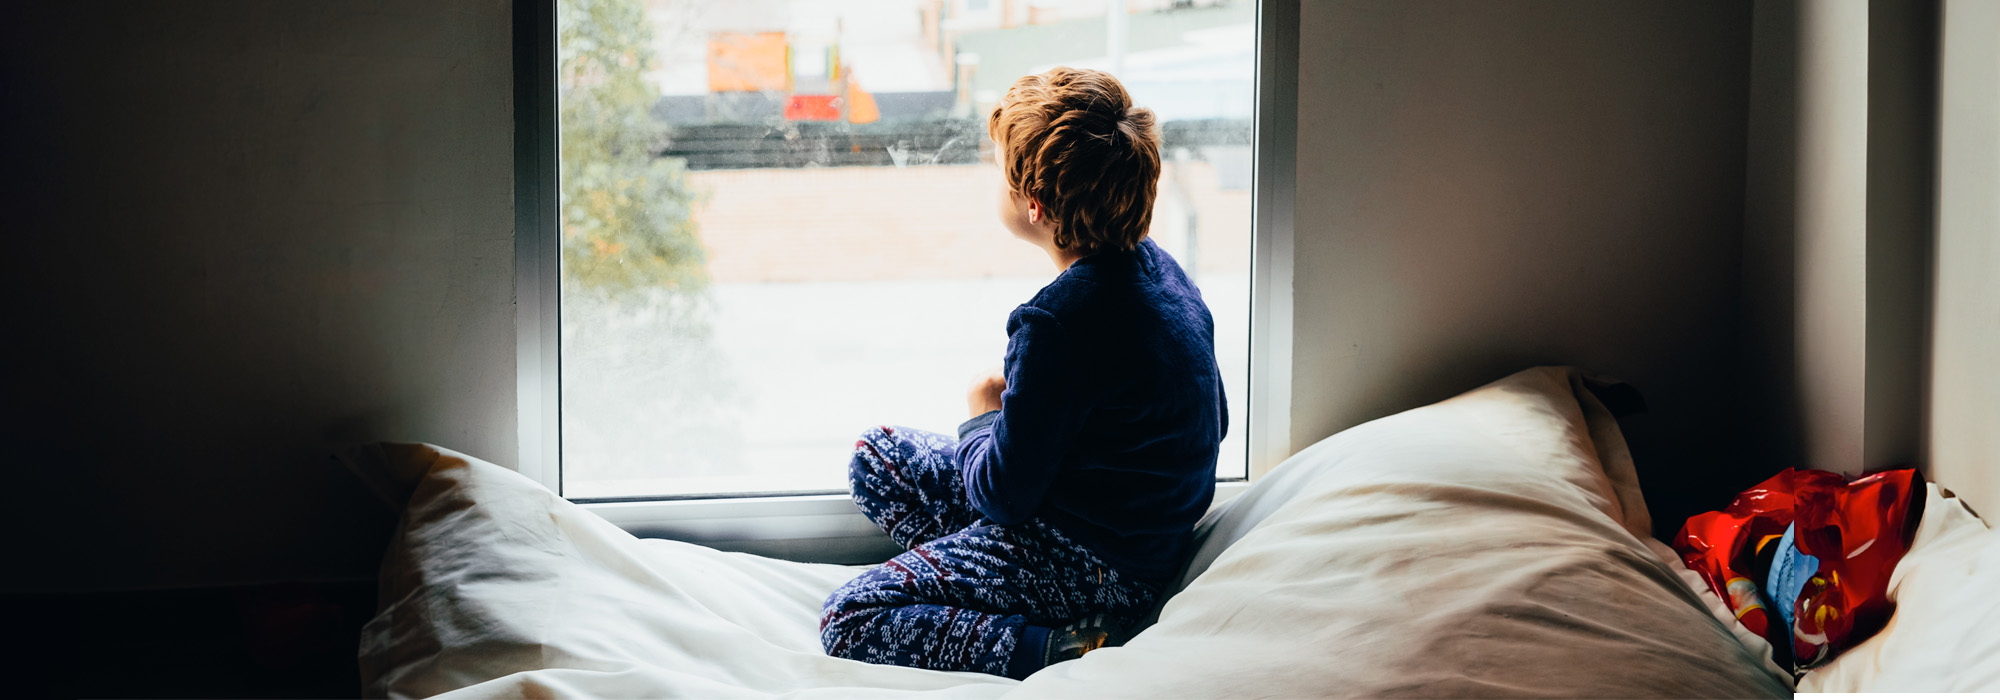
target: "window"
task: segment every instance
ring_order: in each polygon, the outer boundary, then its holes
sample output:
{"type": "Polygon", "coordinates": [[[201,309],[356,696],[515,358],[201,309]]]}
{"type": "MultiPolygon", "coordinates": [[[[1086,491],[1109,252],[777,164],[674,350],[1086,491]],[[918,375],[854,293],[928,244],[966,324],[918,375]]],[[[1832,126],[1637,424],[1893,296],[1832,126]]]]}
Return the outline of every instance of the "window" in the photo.
{"type": "MultiPolygon", "coordinates": [[[[570,499],[629,502],[604,512],[637,513],[631,502],[680,501],[670,519],[814,514],[843,518],[845,467],[852,441],[865,426],[887,423],[949,433],[964,419],[963,389],[972,373],[999,363],[1006,314],[1057,274],[1042,252],[1007,235],[996,216],[1000,180],[985,133],[984,116],[1014,78],[1058,64],[1109,69],[1162,120],[1165,165],[1151,235],[1195,277],[1214,316],[1232,423],[1217,471],[1222,479],[1247,479],[1286,419],[1269,396],[1252,396],[1251,372],[1285,374],[1272,340],[1285,335],[1284,295],[1288,207],[1267,182],[1291,155],[1288,97],[1291,70],[1257,72],[1276,49],[1295,62],[1295,42],[1271,41],[1273,3],[1124,0],[1124,14],[1107,14],[1106,0],[982,3],[963,0],[560,0],[519,9],[517,51],[521,121],[517,142],[521,323],[522,470],[570,499]],[[1281,139],[1283,158],[1258,158],[1281,139]]],[[[826,521],[788,536],[829,536],[853,524],[826,521]]],[[[769,539],[764,535],[717,531],[705,539],[769,539]]]]}

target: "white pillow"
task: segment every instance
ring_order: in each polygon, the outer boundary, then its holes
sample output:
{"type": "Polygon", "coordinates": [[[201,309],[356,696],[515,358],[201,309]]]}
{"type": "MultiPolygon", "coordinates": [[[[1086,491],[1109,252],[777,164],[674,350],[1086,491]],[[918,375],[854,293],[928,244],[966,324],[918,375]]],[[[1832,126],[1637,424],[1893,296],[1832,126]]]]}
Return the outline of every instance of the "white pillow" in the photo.
{"type": "MultiPolygon", "coordinates": [[[[1500,387],[1528,385],[1561,403],[1564,413],[1550,416],[1544,407],[1500,406],[1496,412],[1527,409],[1524,416],[1533,420],[1528,430],[1582,441],[1595,451],[1587,478],[1603,485],[1604,511],[1637,538],[1649,539],[1651,521],[1629,450],[1614,416],[1595,392],[1610,391],[1637,396],[1629,386],[1615,380],[1586,375],[1572,367],[1534,367],[1464,394],[1498,394],[1500,387]]],[[[1193,552],[1162,602],[1200,576],[1221,553],[1287,503],[1328,464],[1338,461],[1314,457],[1339,452],[1349,442],[1336,435],[1306,448],[1257,481],[1251,489],[1209,512],[1195,527],[1193,552]]],[[[1393,417],[1397,422],[1419,422],[1429,407],[1421,407],[1393,417]]]]}
{"type": "Polygon", "coordinates": [[[2000,536],[1958,500],[1934,484],[1929,484],[1925,511],[1910,550],[1891,576],[1887,596],[1898,605],[1884,629],[1801,679],[1798,692],[1821,693],[1872,692],[2000,692],[2000,536]]]}
{"type": "Polygon", "coordinates": [[[1452,399],[1357,426],[1299,452],[1210,527],[1185,588],[1168,600],[1154,625],[1122,647],[1105,649],[1032,675],[1013,694],[1025,697],[1789,697],[1789,689],[1718,622],[1675,567],[1646,544],[1647,519],[1618,427],[1573,369],[1538,367],[1452,399]]]}
{"type": "Polygon", "coordinates": [[[1707,610],[1673,565],[1649,548],[1645,513],[1617,425],[1571,369],[1544,368],[1522,372],[1451,400],[1355,427],[1296,455],[1257,488],[1271,504],[1215,545],[1223,550],[1163,609],[1159,623],[1126,644],[1043,670],[1019,684],[1005,678],[874,665],[828,657],[818,647],[816,620],[824,596],[859,569],[778,561],[668,541],[640,540],[506,469],[430,446],[384,446],[345,454],[388,501],[408,503],[403,522],[385,558],[381,581],[384,610],[364,629],[360,665],[369,694],[426,696],[455,689],[465,697],[996,697],[1783,697],[1788,694],[1707,610]]]}

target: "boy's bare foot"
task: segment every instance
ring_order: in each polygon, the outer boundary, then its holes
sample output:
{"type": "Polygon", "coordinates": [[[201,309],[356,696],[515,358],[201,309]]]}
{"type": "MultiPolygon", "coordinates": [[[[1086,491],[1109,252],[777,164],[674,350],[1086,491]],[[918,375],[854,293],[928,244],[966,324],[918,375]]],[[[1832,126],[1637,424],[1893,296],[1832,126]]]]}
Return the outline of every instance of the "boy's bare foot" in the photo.
{"type": "Polygon", "coordinates": [[[1077,658],[1098,648],[1122,645],[1124,628],[1117,620],[1109,616],[1100,614],[1083,618],[1064,626],[1051,629],[1044,657],[1045,666],[1077,658]]]}

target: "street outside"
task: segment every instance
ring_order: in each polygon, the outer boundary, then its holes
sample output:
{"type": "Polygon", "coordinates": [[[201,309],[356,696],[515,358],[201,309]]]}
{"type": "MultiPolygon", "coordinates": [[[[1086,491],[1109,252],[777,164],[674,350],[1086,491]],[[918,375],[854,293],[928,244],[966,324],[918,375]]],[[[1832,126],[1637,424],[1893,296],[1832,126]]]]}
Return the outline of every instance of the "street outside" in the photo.
{"type": "MultiPolygon", "coordinates": [[[[714,282],[694,308],[680,308],[671,295],[613,308],[566,302],[563,411],[565,495],[578,497],[840,490],[853,442],[864,428],[887,423],[951,434],[966,416],[965,388],[975,373],[999,364],[1005,351],[1005,318],[1058,273],[1044,253],[1008,234],[996,219],[999,175],[992,165],[709,172],[694,178],[716,192],[696,213],[714,282]]],[[[1216,345],[1233,419],[1217,472],[1242,476],[1249,309],[1249,192],[1228,190],[1207,164],[1170,165],[1162,189],[1181,178],[1210,226],[1190,242],[1185,212],[1171,200],[1157,204],[1152,237],[1179,260],[1200,260],[1192,271],[1216,322],[1216,345]]]]}
{"type": "MultiPolygon", "coordinates": [[[[667,358],[688,349],[631,338],[630,365],[676,368],[600,382],[613,391],[587,406],[565,405],[565,492],[570,497],[845,490],[845,469],[857,436],[868,426],[888,424],[952,434],[967,416],[965,389],[974,372],[999,364],[1006,344],[1006,314],[1047,282],[1047,278],[715,285],[712,345],[695,364],[667,358]],[[700,397],[727,397],[700,411],[700,397]],[[669,427],[695,418],[690,430],[669,427]]],[[[1217,322],[1217,346],[1234,420],[1217,468],[1220,475],[1243,475],[1242,421],[1247,365],[1247,277],[1210,280],[1203,291],[1217,322]]]]}

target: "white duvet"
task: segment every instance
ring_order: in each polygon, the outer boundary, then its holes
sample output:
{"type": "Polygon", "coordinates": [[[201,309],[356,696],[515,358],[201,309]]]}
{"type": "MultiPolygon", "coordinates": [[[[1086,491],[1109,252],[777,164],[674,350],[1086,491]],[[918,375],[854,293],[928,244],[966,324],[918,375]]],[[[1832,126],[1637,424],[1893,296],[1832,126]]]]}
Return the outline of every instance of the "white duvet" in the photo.
{"type": "Polygon", "coordinates": [[[821,600],[861,568],[785,562],[670,541],[637,539],[508,470],[430,445],[379,445],[349,456],[355,468],[408,508],[381,571],[382,612],[364,629],[360,665],[370,695],[482,697],[977,697],[1784,697],[1790,690],[1716,620],[1678,567],[1657,555],[1630,461],[1615,423],[1570,370],[1543,368],[1520,373],[1451,400],[1357,426],[1303,451],[1204,522],[1194,562],[1154,624],[1121,648],[1105,649],[1017,681],[988,676],[879,666],[824,656],[816,628],[821,600]]]}
{"type": "Polygon", "coordinates": [[[1926,507],[1910,549],[1891,576],[1887,596],[1898,606],[1884,629],[1801,679],[1798,690],[1813,693],[1896,692],[2000,692],[2000,533],[1989,529],[1978,516],[1935,484],[1928,484],[1926,507]]]}

